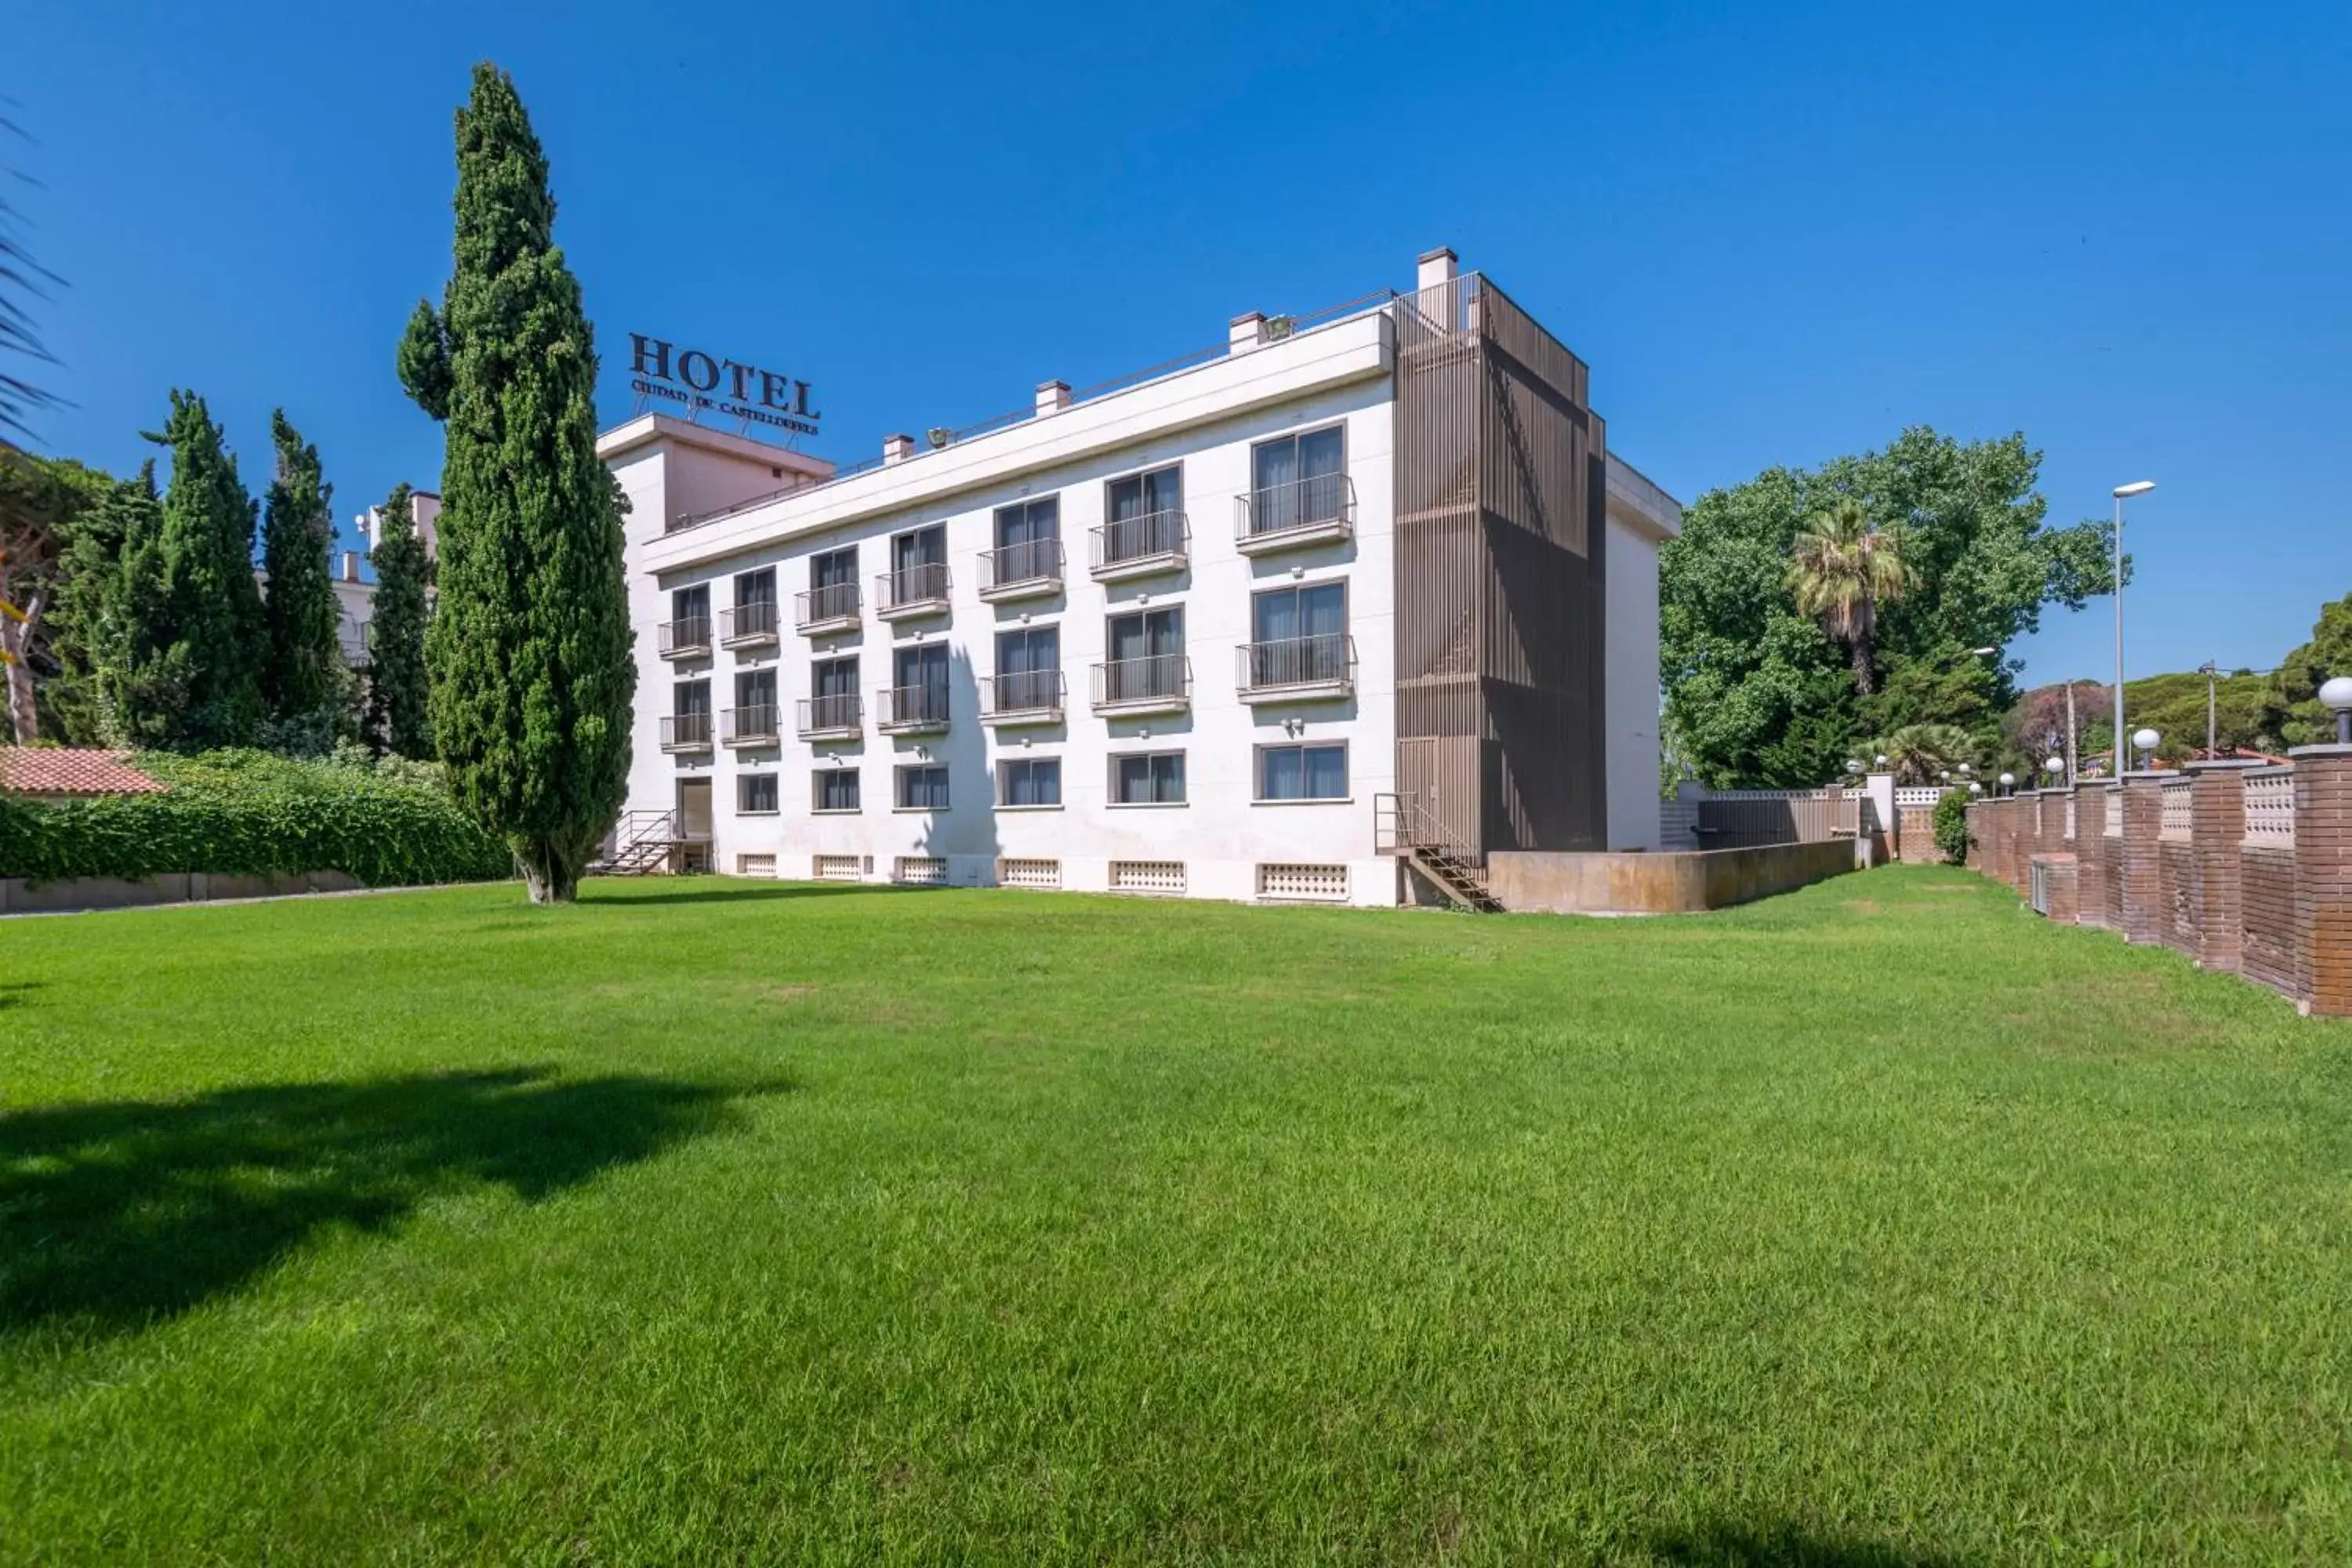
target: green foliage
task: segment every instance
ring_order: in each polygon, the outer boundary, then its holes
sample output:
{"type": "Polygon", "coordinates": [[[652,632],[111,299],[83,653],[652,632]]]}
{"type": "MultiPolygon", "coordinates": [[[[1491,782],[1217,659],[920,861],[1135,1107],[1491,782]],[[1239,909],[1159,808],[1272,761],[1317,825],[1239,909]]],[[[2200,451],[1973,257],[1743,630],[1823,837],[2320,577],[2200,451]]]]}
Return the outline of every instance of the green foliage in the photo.
{"type": "Polygon", "coordinates": [[[186,700],[185,662],[171,658],[171,612],[164,569],[163,512],[151,460],[134,479],[115,485],[90,512],[78,531],[69,559],[65,614],[77,660],[86,665],[93,734],[85,737],[114,745],[159,746],[171,743],[186,700]]]}
{"type": "Polygon", "coordinates": [[[403,482],[387,498],[373,557],[377,580],[370,631],[371,646],[365,728],[371,745],[404,758],[426,759],[435,755],[428,711],[429,688],[425,652],[428,609],[426,592],[431,565],[414,524],[410,487],[403,482]]]}
{"type": "Polygon", "coordinates": [[[161,557],[163,624],[143,628],[134,639],[160,647],[160,677],[179,693],[179,702],[144,716],[162,731],[153,739],[174,749],[195,750],[244,743],[257,733],[265,710],[258,678],[266,649],[260,594],[253,571],[255,507],[202,397],[174,390],[170,420],[157,440],[173,449],[173,472],[162,501],[161,557]]]}
{"type": "Polygon", "coordinates": [[[2287,745],[2326,744],[2334,742],[2336,731],[2332,714],[2315,700],[2317,689],[2327,679],[2352,674],[2352,595],[2325,605],[2308,640],[2288,654],[2278,669],[2274,696],[2280,736],[2287,745]]]}
{"type": "Polygon", "coordinates": [[[1809,519],[1796,537],[1786,581],[1798,612],[1819,622],[1832,637],[1847,646],[1857,693],[1867,698],[1876,689],[1874,641],[1879,608],[1901,597],[1909,578],[1903,563],[1900,531],[1876,529],[1860,500],[1847,495],[1809,519]]]}
{"type": "Polygon", "coordinates": [[[554,211],[546,162],[509,77],[487,62],[475,68],[471,103],[458,113],[455,269],[437,319],[428,308],[413,320],[399,359],[404,380],[421,407],[447,422],[436,611],[426,636],[432,731],[456,797],[477,820],[505,837],[524,867],[534,901],[570,900],[580,871],[625,797],[634,677],[623,575],[622,496],[594,451],[596,358],[577,282],[551,237],[554,211]]]}
{"type": "Polygon", "coordinates": [[[1968,731],[1952,725],[1926,723],[1907,725],[1864,747],[1873,757],[1884,755],[1900,784],[1930,785],[1942,782],[1946,774],[1958,774],[1963,764],[1973,764],[1981,760],[1977,742],[1968,731]]]}
{"type": "Polygon", "coordinates": [[[142,757],[141,766],[173,787],[160,795],[100,797],[57,804],[0,800],[0,875],[46,881],[79,877],[140,878],[184,871],[257,875],[339,869],[373,886],[498,879],[512,874],[509,854],[430,785],[380,775],[367,768],[294,761],[254,751],[222,751],[190,757],[154,752],[142,757]]]}
{"type": "Polygon", "coordinates": [[[1811,472],[1776,468],[1732,489],[1708,492],[1687,510],[1683,534],[1661,552],[1661,653],[1669,744],[1710,785],[1805,786],[1833,775],[1859,738],[1925,722],[1961,724],[1986,738],[2015,695],[1999,655],[1980,658],[1968,650],[2005,646],[2037,626],[2046,605],[2074,607],[2111,587],[2109,524],[2092,521],[2053,530],[2036,488],[2040,458],[2021,435],[1965,444],[1925,427],[1913,427],[1884,449],[1836,459],[1811,472]],[[1790,584],[1790,565],[1809,520],[1849,500],[1871,521],[1899,539],[1906,589],[1897,599],[1874,605],[1871,659],[1886,679],[1866,700],[1857,688],[1858,667],[1819,625],[1802,616],[1790,584]]]}
{"type": "Polygon", "coordinates": [[[331,579],[332,521],[331,487],[325,483],[317,447],[303,442],[280,408],[271,417],[277,469],[268,493],[262,540],[262,563],[267,584],[264,615],[266,659],[261,680],[272,719],[282,726],[303,726],[324,732],[330,741],[351,703],[351,683],[337,635],[341,615],[331,579]]]}
{"type": "Polygon", "coordinates": [[[0,601],[14,612],[0,615],[0,666],[5,669],[9,726],[17,743],[31,743],[44,734],[71,734],[87,721],[87,687],[65,677],[73,651],[70,635],[60,636],[60,608],[68,591],[66,566],[80,521],[113,483],[110,476],[69,459],[39,458],[0,439],[0,601]]]}
{"type": "Polygon", "coordinates": [[[1973,840],[1968,823],[1967,811],[1969,798],[1963,793],[1948,792],[1938,799],[1935,811],[1933,831],[1937,848],[1951,865],[1963,865],[1973,840]]]}

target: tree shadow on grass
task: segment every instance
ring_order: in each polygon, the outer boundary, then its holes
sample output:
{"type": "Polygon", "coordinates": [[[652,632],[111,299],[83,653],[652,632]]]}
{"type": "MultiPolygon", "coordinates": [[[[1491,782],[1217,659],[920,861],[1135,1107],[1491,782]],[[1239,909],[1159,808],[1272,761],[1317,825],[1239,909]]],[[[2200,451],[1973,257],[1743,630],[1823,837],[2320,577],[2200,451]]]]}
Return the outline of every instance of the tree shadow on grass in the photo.
{"type": "Polygon", "coordinates": [[[435,1193],[494,1183],[531,1202],[735,1121],[730,1090],[636,1075],[560,1079],[542,1067],[507,1070],[426,1074],[352,1083],[290,1084],[225,1090],[183,1102],[89,1102],[0,1116],[0,1336],[49,1324],[120,1332],[162,1320],[243,1286],[325,1225],[385,1231],[435,1193]]]}
{"type": "Polygon", "coordinates": [[[1696,1529],[1666,1531],[1652,1534],[1648,1545],[1655,1562],[1679,1568],[1959,1568],[1969,1560],[1940,1553],[1914,1552],[1878,1542],[1821,1534],[1784,1523],[1715,1521],[1696,1529]]]}
{"type": "Polygon", "coordinates": [[[874,883],[779,882],[729,880],[698,877],[689,879],[663,879],[681,885],[667,889],[605,880],[584,888],[581,903],[598,905],[654,905],[719,901],[735,903],[844,895],[903,894],[919,889],[874,883]]]}

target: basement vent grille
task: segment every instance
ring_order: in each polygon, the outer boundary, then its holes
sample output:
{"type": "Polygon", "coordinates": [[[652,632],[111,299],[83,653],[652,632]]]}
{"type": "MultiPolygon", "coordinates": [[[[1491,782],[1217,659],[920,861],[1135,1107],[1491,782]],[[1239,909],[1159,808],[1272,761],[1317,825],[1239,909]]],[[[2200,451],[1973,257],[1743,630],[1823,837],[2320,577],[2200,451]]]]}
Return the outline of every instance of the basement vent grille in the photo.
{"type": "Polygon", "coordinates": [[[814,858],[814,874],[818,879],[859,880],[862,874],[859,856],[854,855],[819,855],[814,858]]]}
{"type": "Polygon", "coordinates": [[[947,859],[940,857],[898,857],[895,862],[894,879],[900,883],[920,885],[946,885],[949,879],[947,859]]]}
{"type": "Polygon", "coordinates": [[[1343,864],[1314,864],[1274,863],[1259,865],[1256,869],[1257,895],[1262,899],[1330,902],[1344,901],[1348,896],[1348,868],[1343,864]]]}
{"type": "Polygon", "coordinates": [[[1112,891],[1155,894],[1183,894],[1186,890],[1186,867],[1181,862],[1121,860],[1110,863],[1109,886],[1112,891]]]}
{"type": "Polygon", "coordinates": [[[739,876],[773,878],[776,874],[776,856],[772,853],[740,853],[737,858],[737,872],[739,876]]]}
{"type": "Polygon", "coordinates": [[[1061,886],[1061,868],[1059,860],[1034,858],[1003,858],[999,861],[998,882],[1003,887],[1058,890],[1061,886]]]}

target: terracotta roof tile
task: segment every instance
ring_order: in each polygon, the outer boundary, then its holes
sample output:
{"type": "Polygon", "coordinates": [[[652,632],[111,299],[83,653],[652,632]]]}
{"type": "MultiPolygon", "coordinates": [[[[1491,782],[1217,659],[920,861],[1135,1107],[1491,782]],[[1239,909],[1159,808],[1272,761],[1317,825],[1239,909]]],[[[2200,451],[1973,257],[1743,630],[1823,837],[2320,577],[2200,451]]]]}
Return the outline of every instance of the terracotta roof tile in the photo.
{"type": "Polygon", "coordinates": [[[127,752],[109,750],[0,746],[0,793],[41,795],[83,795],[157,793],[168,787],[129,764],[127,752]]]}

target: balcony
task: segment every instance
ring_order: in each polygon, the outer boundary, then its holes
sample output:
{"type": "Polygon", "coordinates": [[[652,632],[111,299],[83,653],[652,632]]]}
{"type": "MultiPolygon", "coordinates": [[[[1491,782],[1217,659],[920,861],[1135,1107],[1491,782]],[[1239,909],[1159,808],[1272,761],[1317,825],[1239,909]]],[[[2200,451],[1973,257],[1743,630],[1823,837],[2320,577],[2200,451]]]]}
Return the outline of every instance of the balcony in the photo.
{"type": "Polygon", "coordinates": [[[778,605],[772,601],[755,601],[720,611],[719,616],[719,636],[720,646],[734,648],[775,645],[779,637],[778,605]]]}
{"type": "Polygon", "coordinates": [[[877,728],[886,734],[908,734],[943,732],[950,728],[950,692],[945,683],[894,687],[882,691],[877,728]]]}
{"type": "Polygon", "coordinates": [[[779,740],[777,708],[772,703],[728,709],[721,713],[721,731],[724,743],[730,747],[773,746],[779,740]]]}
{"type": "Polygon", "coordinates": [[[707,712],[688,712],[660,718],[659,722],[660,748],[666,752],[707,752],[712,749],[710,715],[707,712]]]}
{"type": "Polygon", "coordinates": [[[1344,634],[1325,634],[1302,637],[1244,644],[1237,648],[1237,690],[1242,700],[1248,703],[1348,698],[1355,689],[1356,653],[1352,637],[1344,634]]]}
{"type": "Polygon", "coordinates": [[[862,702],[858,694],[852,692],[798,700],[797,737],[805,742],[855,739],[862,733],[862,702]]]}
{"type": "Polygon", "coordinates": [[[708,616],[678,619],[660,624],[656,628],[658,654],[664,659],[684,659],[708,657],[711,650],[711,624],[708,616]]]}
{"type": "Polygon", "coordinates": [[[854,582],[821,585],[795,595],[795,626],[800,635],[816,637],[857,629],[860,618],[860,599],[857,586],[854,582]]]}
{"type": "Polygon", "coordinates": [[[876,615],[886,622],[946,613],[949,607],[950,574],[944,563],[923,563],[878,575],[876,615]]]}
{"type": "Polygon", "coordinates": [[[1179,510],[1167,510],[1110,521],[1091,530],[1091,575],[1100,582],[1113,582],[1184,570],[1189,561],[1189,521],[1186,514],[1179,510]]]}
{"type": "Polygon", "coordinates": [[[982,718],[989,725],[1008,726],[1061,722],[1065,714],[1065,684],[1060,672],[1049,670],[986,678],[981,679],[982,718]]]}
{"type": "Polygon", "coordinates": [[[1095,663],[1092,667],[1093,683],[1092,707],[1095,714],[1107,716],[1135,716],[1188,711],[1192,674],[1189,658],[1180,653],[1095,663]]]}
{"type": "Polygon", "coordinates": [[[1246,556],[1348,540],[1352,535],[1355,502],[1351,480],[1344,472],[1310,476],[1259,489],[1237,498],[1238,515],[1236,549],[1246,556]]]}
{"type": "Polygon", "coordinates": [[[1003,602],[1059,594],[1064,587],[1064,553],[1058,538],[1030,542],[981,553],[982,584],[978,594],[984,602],[1003,602]]]}

